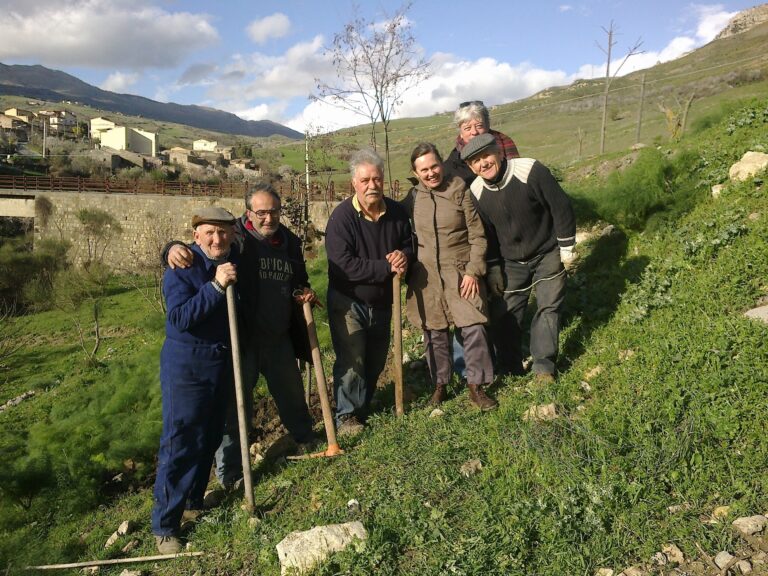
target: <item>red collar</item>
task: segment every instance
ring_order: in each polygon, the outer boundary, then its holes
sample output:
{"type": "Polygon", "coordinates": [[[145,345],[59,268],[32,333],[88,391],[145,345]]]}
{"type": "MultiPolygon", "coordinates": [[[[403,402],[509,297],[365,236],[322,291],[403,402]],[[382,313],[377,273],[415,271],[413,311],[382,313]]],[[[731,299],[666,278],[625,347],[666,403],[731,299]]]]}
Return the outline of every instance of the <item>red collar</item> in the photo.
{"type": "MultiPolygon", "coordinates": [[[[279,234],[279,230],[269,238],[265,238],[271,246],[278,247],[282,245],[282,236],[283,235],[279,234]]],[[[250,220],[245,219],[245,228],[250,231],[254,232],[258,234],[258,232],[255,228],[250,220]]]]}

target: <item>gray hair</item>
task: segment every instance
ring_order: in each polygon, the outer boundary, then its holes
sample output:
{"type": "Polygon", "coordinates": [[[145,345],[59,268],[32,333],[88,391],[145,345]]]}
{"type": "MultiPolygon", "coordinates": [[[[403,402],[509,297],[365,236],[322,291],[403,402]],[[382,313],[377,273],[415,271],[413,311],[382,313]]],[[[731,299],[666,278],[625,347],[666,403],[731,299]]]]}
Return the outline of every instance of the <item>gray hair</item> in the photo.
{"type": "Polygon", "coordinates": [[[474,119],[482,121],[486,129],[490,129],[490,118],[488,110],[482,103],[477,102],[473,102],[465,106],[460,106],[456,111],[454,115],[454,121],[457,127],[460,128],[462,124],[474,119]]]}
{"type": "Polygon", "coordinates": [[[258,193],[262,193],[270,195],[277,200],[278,204],[281,205],[281,199],[279,194],[271,183],[264,181],[257,181],[248,186],[245,195],[245,204],[247,210],[251,210],[251,201],[254,195],[258,193]]]}
{"type": "Polygon", "coordinates": [[[353,153],[349,160],[349,165],[351,176],[354,178],[357,169],[360,165],[367,164],[375,166],[383,175],[384,171],[384,162],[380,155],[376,151],[371,148],[363,148],[353,153]]]}

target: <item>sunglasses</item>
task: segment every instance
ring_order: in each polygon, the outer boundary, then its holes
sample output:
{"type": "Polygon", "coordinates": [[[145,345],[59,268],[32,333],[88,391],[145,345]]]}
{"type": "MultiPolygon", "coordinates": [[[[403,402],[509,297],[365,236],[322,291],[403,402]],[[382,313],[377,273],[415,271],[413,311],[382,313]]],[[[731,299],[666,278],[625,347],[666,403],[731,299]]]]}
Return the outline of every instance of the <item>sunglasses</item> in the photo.
{"type": "Polygon", "coordinates": [[[477,100],[473,100],[475,101],[466,101],[459,104],[459,109],[464,108],[472,105],[484,107],[484,105],[483,101],[477,100]]]}

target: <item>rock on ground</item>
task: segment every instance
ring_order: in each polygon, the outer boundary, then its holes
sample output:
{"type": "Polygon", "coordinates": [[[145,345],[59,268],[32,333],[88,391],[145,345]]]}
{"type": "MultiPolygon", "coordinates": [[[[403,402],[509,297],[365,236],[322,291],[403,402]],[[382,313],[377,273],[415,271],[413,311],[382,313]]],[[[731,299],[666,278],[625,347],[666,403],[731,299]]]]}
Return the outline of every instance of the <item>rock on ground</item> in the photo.
{"type": "Polygon", "coordinates": [[[367,533],[362,523],[358,521],[353,522],[316,527],[306,531],[298,531],[288,534],[276,547],[281,566],[281,574],[285,576],[292,570],[296,570],[300,573],[309,570],[317,563],[322,561],[333,553],[343,550],[356,539],[363,541],[367,539],[367,533]]]}
{"type": "Polygon", "coordinates": [[[522,416],[523,420],[530,421],[547,421],[556,419],[559,415],[556,408],[555,404],[551,403],[546,405],[531,406],[522,416]]]}
{"type": "Polygon", "coordinates": [[[669,561],[676,564],[681,565],[685,562],[684,554],[678,546],[674,544],[666,544],[662,549],[662,551],[666,556],[669,561]]]}
{"type": "Polygon", "coordinates": [[[461,474],[466,477],[469,477],[481,471],[483,467],[482,462],[478,459],[471,459],[463,464],[460,469],[461,474]]]}
{"type": "Polygon", "coordinates": [[[726,551],[721,551],[715,556],[714,561],[718,568],[722,569],[735,557],[726,551]]]}
{"type": "Polygon", "coordinates": [[[753,319],[759,320],[765,323],[768,323],[768,306],[763,306],[755,308],[745,312],[744,316],[753,319]]]}
{"type": "Polygon", "coordinates": [[[764,530],[768,524],[768,517],[761,515],[754,515],[756,516],[738,518],[732,522],[732,525],[737,532],[744,536],[751,536],[764,530]]]}
{"type": "Polygon", "coordinates": [[[730,167],[729,174],[729,179],[737,181],[744,181],[760,172],[768,166],[768,154],[760,152],[748,151],[742,156],[741,160],[730,167]]]}

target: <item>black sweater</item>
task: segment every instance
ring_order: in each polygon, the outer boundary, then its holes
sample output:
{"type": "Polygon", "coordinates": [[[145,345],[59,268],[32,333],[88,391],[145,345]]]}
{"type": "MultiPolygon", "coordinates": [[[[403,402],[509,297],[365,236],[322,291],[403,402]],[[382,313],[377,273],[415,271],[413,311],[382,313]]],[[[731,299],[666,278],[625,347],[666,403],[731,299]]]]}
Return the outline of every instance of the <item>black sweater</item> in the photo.
{"type": "Polygon", "coordinates": [[[325,241],[329,270],[329,287],[357,301],[376,308],[392,306],[392,278],[391,267],[385,258],[386,254],[399,250],[405,253],[410,263],[414,259],[411,244],[411,229],[408,216],[403,208],[398,202],[385,197],[386,211],[376,222],[367,220],[353,208],[352,198],[346,199],[333,210],[326,227],[325,241]]]}
{"type": "Polygon", "coordinates": [[[504,161],[504,174],[498,182],[490,183],[477,176],[471,185],[472,196],[485,225],[488,238],[487,260],[491,265],[500,258],[517,261],[528,261],[557,247],[574,246],[576,229],[571,201],[547,168],[535,159],[518,158],[504,161]]]}

